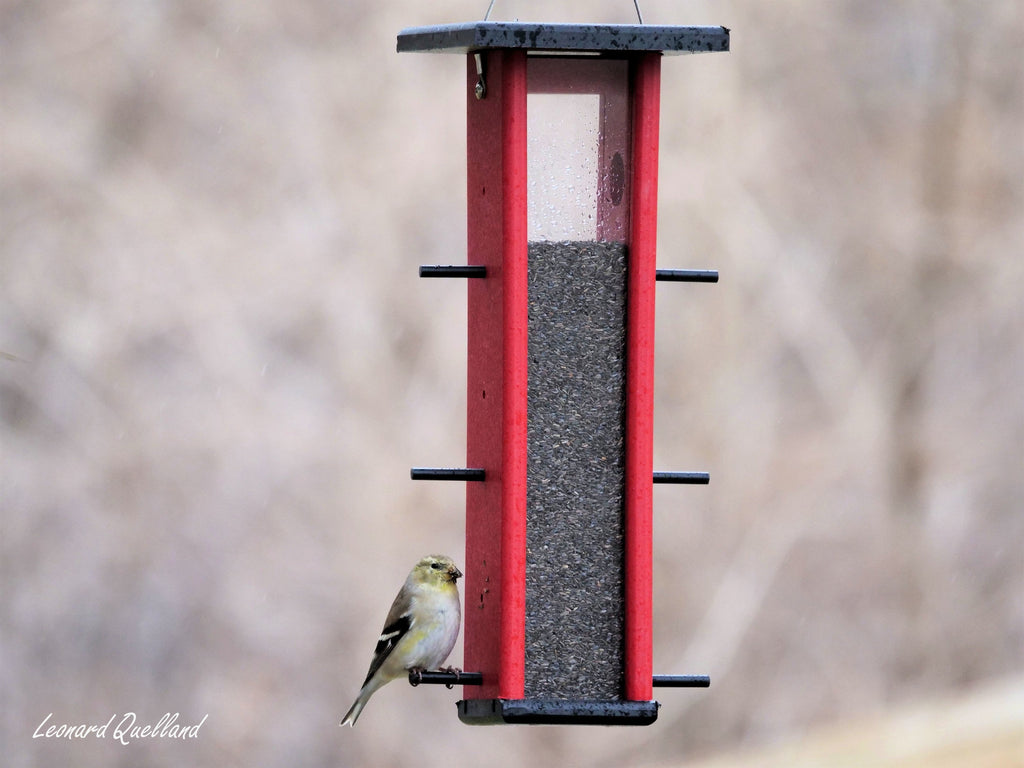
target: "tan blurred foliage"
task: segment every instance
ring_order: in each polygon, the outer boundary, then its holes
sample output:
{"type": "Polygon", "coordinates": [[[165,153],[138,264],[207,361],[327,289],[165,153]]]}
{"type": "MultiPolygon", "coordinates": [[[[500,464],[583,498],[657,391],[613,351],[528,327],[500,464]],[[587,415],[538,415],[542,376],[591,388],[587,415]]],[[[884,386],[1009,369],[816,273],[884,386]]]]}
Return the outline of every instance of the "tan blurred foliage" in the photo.
{"type": "MultiPolygon", "coordinates": [[[[487,3],[294,0],[288,3],[0,1],[0,398],[2,637],[0,737],[8,766],[330,766],[659,764],[797,735],[814,725],[958,692],[1024,670],[1024,140],[1024,12],[1018,2],[641,2],[647,23],[729,25],[732,53],[666,59],[663,75],[660,266],[720,269],[720,285],[659,287],[656,468],[711,471],[709,489],[656,488],[656,672],[712,674],[710,691],[661,691],[661,719],[649,729],[467,728],[455,720],[457,692],[393,685],[377,694],[354,732],[336,728],[364,673],[385,609],[412,561],[429,550],[463,554],[463,489],[407,481],[410,465],[458,465],[464,458],[465,286],[416,278],[417,264],[465,262],[463,62],[456,56],[396,55],[395,36],[402,27],[480,18],[487,3]],[[97,723],[130,710],[151,723],[168,711],[205,724],[197,741],[121,744],[31,739],[40,721],[97,723]]],[[[494,18],[630,22],[630,1],[496,2],[494,18]]]]}

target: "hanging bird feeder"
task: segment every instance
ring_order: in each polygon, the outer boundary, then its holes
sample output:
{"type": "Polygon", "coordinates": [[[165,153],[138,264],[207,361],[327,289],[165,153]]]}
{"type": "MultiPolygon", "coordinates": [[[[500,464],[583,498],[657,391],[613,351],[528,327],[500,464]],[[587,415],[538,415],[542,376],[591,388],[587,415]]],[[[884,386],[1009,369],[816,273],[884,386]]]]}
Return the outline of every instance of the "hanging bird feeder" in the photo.
{"type": "MultiPolygon", "coordinates": [[[[469,264],[421,266],[420,276],[469,278],[467,469],[412,469],[413,478],[467,481],[464,660],[459,718],[466,723],[650,724],[657,718],[654,685],[707,686],[705,676],[655,676],[652,669],[652,482],[706,483],[706,473],[653,471],[654,298],[656,280],[715,282],[718,274],[708,270],[656,270],[656,244],[660,71],[663,54],[728,51],[730,34],[726,28],[484,22],[405,29],[398,35],[398,52],[452,52],[466,57],[469,264]]],[[[456,682],[451,674],[422,674],[417,682],[456,682]]]]}

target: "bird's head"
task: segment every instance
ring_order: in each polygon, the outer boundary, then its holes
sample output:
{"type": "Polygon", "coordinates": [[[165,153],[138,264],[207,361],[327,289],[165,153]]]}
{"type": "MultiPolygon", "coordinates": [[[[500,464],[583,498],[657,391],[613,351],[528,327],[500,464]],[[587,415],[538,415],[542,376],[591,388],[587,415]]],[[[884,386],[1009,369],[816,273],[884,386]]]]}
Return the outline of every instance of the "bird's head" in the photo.
{"type": "Polygon", "coordinates": [[[452,559],[443,555],[429,555],[422,558],[414,568],[418,581],[426,583],[456,583],[459,578],[463,576],[462,572],[458,569],[452,559]]]}

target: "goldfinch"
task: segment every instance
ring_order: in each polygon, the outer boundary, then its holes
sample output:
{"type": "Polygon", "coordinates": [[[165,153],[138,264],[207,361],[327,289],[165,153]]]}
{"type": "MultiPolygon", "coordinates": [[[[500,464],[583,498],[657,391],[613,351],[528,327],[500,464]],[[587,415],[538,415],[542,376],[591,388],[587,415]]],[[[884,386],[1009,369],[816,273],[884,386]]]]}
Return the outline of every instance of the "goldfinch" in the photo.
{"type": "Polygon", "coordinates": [[[437,667],[447,658],[457,639],[461,621],[461,611],[457,581],[463,575],[451,558],[441,555],[429,555],[422,558],[412,569],[392,605],[387,617],[365,680],[355,701],[339,725],[353,726],[372,694],[384,685],[415,670],[422,671],[437,667]]]}

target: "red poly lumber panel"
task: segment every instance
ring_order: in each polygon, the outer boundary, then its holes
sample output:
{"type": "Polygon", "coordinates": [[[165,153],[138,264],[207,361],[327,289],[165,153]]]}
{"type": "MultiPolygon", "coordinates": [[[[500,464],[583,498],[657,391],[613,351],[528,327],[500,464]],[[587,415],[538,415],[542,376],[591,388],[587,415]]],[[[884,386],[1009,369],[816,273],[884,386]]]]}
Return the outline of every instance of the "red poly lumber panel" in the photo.
{"type": "Polygon", "coordinates": [[[484,685],[464,687],[464,698],[523,698],[524,660],[526,524],[527,352],[526,51],[483,51],[487,97],[477,101],[473,92],[478,78],[473,54],[467,56],[468,258],[470,263],[486,265],[488,277],[469,281],[467,455],[467,465],[486,469],[486,482],[467,483],[464,668],[484,673],[484,685]]]}
{"type": "Polygon", "coordinates": [[[652,637],[652,553],[653,399],[658,159],[660,83],[660,53],[646,53],[633,60],[633,134],[632,153],[633,169],[627,283],[627,391],[626,414],[625,586],[626,592],[625,629],[625,696],[626,700],[643,701],[652,699],[653,642],[652,637]]]}

